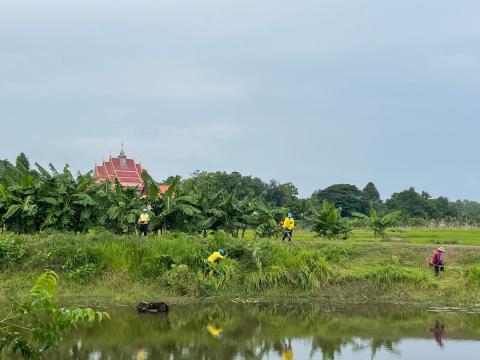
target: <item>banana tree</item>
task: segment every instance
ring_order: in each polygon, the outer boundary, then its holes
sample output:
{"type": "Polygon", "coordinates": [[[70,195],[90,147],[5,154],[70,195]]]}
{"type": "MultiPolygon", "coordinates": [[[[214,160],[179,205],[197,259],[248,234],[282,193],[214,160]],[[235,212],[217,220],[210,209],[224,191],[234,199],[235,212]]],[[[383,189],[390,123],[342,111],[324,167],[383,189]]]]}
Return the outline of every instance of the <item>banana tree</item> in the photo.
{"type": "Polygon", "coordinates": [[[394,227],[397,223],[401,213],[400,211],[393,212],[385,215],[381,217],[376,210],[372,208],[370,216],[361,213],[355,212],[351,214],[362,221],[366,226],[372,230],[375,238],[381,238],[387,241],[388,237],[385,232],[390,228],[394,227]]]}
{"type": "Polygon", "coordinates": [[[253,210],[250,216],[251,222],[256,228],[255,236],[266,237],[271,237],[276,236],[279,232],[279,228],[277,222],[277,220],[281,218],[282,210],[278,209],[269,209],[262,200],[258,198],[253,201],[253,210]]]}
{"type": "Polygon", "coordinates": [[[108,205],[110,205],[107,211],[109,221],[108,225],[114,232],[121,233],[127,233],[133,231],[136,226],[138,216],[140,215],[143,202],[141,198],[138,194],[138,189],[133,187],[122,187],[118,180],[115,180],[115,185],[113,189],[108,191],[107,196],[108,205]]]}
{"type": "Polygon", "coordinates": [[[17,161],[18,165],[14,166],[10,164],[3,168],[2,176],[0,184],[0,212],[2,225],[7,229],[18,232],[31,232],[36,230],[36,224],[38,209],[36,202],[37,193],[41,185],[39,180],[33,176],[30,171],[28,163],[24,163],[17,161]]]}
{"type": "Polygon", "coordinates": [[[222,198],[218,205],[218,214],[219,228],[223,229],[225,232],[238,237],[238,231],[246,227],[245,216],[244,217],[245,212],[242,208],[242,203],[238,201],[234,193],[230,193],[222,192],[222,198]]]}
{"type": "Polygon", "coordinates": [[[188,231],[196,230],[197,226],[196,227],[197,220],[200,216],[201,212],[198,207],[197,201],[193,194],[182,194],[180,188],[179,190],[180,177],[177,176],[171,184],[168,190],[157,198],[160,200],[158,201],[157,216],[161,226],[161,231],[167,231],[172,229],[176,229],[188,231]]]}
{"type": "Polygon", "coordinates": [[[214,230],[220,226],[220,220],[224,214],[219,208],[218,210],[218,205],[221,199],[223,194],[223,190],[218,191],[213,193],[206,191],[199,192],[195,185],[192,192],[196,198],[197,205],[200,211],[200,217],[198,225],[199,229],[198,230],[203,233],[203,236],[206,237],[209,230],[214,230]]]}
{"type": "Polygon", "coordinates": [[[347,239],[351,230],[347,221],[341,217],[341,208],[336,208],[335,205],[330,203],[326,200],[324,200],[322,207],[319,211],[313,210],[313,216],[306,218],[313,223],[313,230],[321,236],[330,239],[338,238],[347,239]]]}
{"type": "Polygon", "coordinates": [[[76,210],[74,204],[77,187],[76,181],[67,166],[64,167],[63,172],[58,173],[54,167],[50,164],[50,168],[54,170],[54,175],[50,175],[45,169],[37,166],[41,175],[42,185],[39,190],[37,201],[40,211],[39,221],[40,223],[39,230],[53,228],[64,231],[77,231],[76,210]]]}

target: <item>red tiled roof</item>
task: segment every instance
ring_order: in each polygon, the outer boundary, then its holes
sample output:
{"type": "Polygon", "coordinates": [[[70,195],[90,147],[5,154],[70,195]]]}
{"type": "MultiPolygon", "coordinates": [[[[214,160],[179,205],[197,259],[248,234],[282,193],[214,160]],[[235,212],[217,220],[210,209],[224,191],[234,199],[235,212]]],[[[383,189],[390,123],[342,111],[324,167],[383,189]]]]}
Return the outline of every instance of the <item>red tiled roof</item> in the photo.
{"type": "Polygon", "coordinates": [[[133,159],[127,159],[126,163],[127,167],[128,172],[129,171],[133,171],[137,172],[137,169],[135,163],[133,159]]]}
{"type": "Polygon", "coordinates": [[[107,161],[103,163],[105,164],[104,165],[108,178],[113,179],[115,178],[115,173],[112,162],[111,161],[107,161]]]}
{"type": "Polygon", "coordinates": [[[169,185],[161,184],[160,186],[159,184],[159,189],[161,193],[165,193],[169,188],[169,185]]]}
{"type": "Polygon", "coordinates": [[[128,186],[143,187],[143,181],[141,177],[141,165],[135,163],[134,159],[130,159],[123,155],[118,156],[120,157],[111,157],[108,161],[104,161],[102,165],[96,166],[95,174],[99,181],[112,180],[117,179],[122,186],[128,186]]]}
{"type": "Polygon", "coordinates": [[[106,179],[107,176],[106,171],[104,166],[96,166],[96,176],[103,179],[106,179]]]}
{"type": "MultiPolygon", "coordinates": [[[[108,160],[104,160],[102,165],[95,165],[95,175],[98,179],[98,181],[113,180],[117,179],[122,186],[126,186],[137,187],[143,190],[144,184],[141,174],[146,171],[140,163],[136,163],[134,159],[128,158],[125,156],[122,149],[122,153],[117,157],[112,157],[108,160]]],[[[168,185],[159,185],[159,189],[161,193],[165,193],[169,187],[168,185]]]]}
{"type": "Polygon", "coordinates": [[[119,177],[138,177],[139,173],[138,175],[137,171],[131,171],[119,170],[117,171],[116,172],[116,176],[119,177]]]}

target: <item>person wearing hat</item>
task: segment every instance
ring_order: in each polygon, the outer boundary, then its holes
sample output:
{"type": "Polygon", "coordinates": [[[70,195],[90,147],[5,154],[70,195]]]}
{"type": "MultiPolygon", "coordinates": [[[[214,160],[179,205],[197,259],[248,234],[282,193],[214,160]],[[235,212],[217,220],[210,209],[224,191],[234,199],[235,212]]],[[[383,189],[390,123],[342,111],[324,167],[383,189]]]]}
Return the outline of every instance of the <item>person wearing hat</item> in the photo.
{"type": "Polygon", "coordinates": [[[138,221],[140,229],[140,233],[146,236],[148,232],[148,224],[149,226],[150,218],[148,213],[148,209],[149,208],[145,207],[140,215],[140,216],[138,221]]]}
{"type": "Polygon", "coordinates": [[[288,213],[288,214],[283,223],[283,227],[284,235],[282,241],[286,241],[284,240],[288,237],[290,242],[293,241],[293,230],[295,226],[295,223],[292,213],[288,213]]]}
{"type": "Polygon", "coordinates": [[[219,249],[218,251],[214,252],[208,257],[207,261],[212,264],[218,262],[225,257],[225,253],[224,249],[219,249]]]}
{"type": "Polygon", "coordinates": [[[438,277],[441,271],[443,272],[444,270],[445,260],[444,262],[443,256],[445,252],[445,248],[443,247],[439,247],[435,253],[433,257],[430,265],[434,267],[436,277],[437,275],[438,277]]]}

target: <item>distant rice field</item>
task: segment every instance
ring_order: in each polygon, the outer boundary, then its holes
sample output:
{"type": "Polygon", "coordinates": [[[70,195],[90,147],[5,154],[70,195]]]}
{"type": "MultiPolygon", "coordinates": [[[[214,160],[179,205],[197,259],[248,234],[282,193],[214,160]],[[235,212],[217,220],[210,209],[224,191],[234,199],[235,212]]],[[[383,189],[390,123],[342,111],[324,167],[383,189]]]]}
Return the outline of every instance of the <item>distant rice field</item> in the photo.
{"type": "MultiPolygon", "coordinates": [[[[412,229],[408,230],[398,230],[387,232],[392,242],[402,242],[416,244],[448,244],[471,245],[480,245],[480,230],[458,230],[436,229],[412,229]]],[[[372,232],[367,230],[354,230],[347,241],[356,242],[378,242],[382,239],[375,239],[372,232]]],[[[294,240],[298,242],[329,241],[318,237],[314,232],[307,230],[298,230],[294,232],[294,240]]],[[[252,238],[254,234],[253,231],[247,233],[247,238],[252,238]]]]}

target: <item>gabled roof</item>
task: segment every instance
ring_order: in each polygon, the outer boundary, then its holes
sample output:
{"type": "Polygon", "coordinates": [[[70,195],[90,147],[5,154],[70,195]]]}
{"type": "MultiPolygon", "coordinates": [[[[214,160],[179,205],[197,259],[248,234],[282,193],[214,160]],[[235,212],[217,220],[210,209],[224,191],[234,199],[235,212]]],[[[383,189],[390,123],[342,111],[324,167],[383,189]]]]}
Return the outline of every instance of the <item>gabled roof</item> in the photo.
{"type": "Polygon", "coordinates": [[[116,178],[122,186],[131,186],[143,188],[143,181],[141,177],[143,170],[140,164],[137,164],[132,158],[127,158],[122,149],[121,154],[117,157],[110,157],[109,160],[105,160],[102,165],[96,165],[95,168],[94,175],[101,181],[109,180],[114,181],[116,178]]]}
{"type": "MultiPolygon", "coordinates": [[[[111,157],[107,160],[103,161],[102,165],[95,165],[94,170],[94,176],[100,181],[110,180],[111,181],[118,180],[121,185],[127,187],[137,187],[143,191],[144,183],[141,174],[146,171],[139,162],[138,163],[133,159],[127,157],[122,149],[118,157],[111,157]]],[[[160,193],[165,193],[169,187],[168,185],[159,185],[160,193]]]]}

